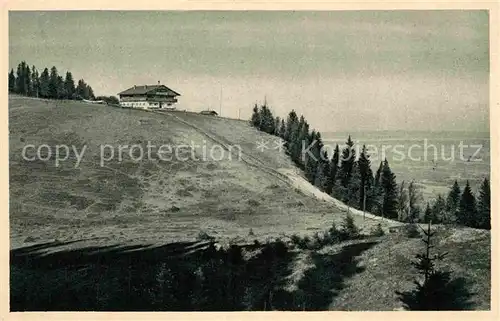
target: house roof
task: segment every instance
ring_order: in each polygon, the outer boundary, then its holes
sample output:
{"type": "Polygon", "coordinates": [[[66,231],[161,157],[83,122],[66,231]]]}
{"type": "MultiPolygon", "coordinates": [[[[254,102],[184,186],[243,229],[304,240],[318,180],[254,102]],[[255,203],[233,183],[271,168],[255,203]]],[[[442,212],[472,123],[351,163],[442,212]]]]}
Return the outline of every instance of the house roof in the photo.
{"type": "Polygon", "coordinates": [[[218,113],[216,111],[212,110],[204,110],[200,112],[201,114],[208,115],[218,115],[218,113]]]}
{"type": "Polygon", "coordinates": [[[147,85],[137,86],[137,85],[119,93],[117,94],[120,95],[136,95],[145,94],[160,88],[166,88],[170,94],[174,95],[175,96],[180,96],[180,94],[169,88],[164,85],[147,85]]]}

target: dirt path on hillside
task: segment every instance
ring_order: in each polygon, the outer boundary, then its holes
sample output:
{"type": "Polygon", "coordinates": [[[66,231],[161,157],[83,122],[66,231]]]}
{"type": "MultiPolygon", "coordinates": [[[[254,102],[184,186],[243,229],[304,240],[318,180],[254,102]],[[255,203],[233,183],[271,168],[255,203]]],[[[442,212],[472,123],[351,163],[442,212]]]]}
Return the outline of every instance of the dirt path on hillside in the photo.
{"type": "MultiPolygon", "coordinates": [[[[400,222],[381,217],[370,213],[361,211],[348,206],[339,200],[321,191],[309,182],[299,173],[297,169],[291,169],[281,168],[277,170],[267,166],[259,159],[241,151],[241,160],[248,165],[259,169],[290,186],[299,190],[306,195],[313,197],[319,200],[327,202],[334,205],[340,209],[347,212],[348,211],[353,214],[361,216],[366,219],[374,220],[386,223],[390,227],[395,227],[405,225],[405,223],[400,222]]],[[[171,113],[166,113],[154,112],[173,118],[182,123],[194,129],[229,151],[231,150],[229,146],[230,142],[225,138],[211,132],[208,132],[201,128],[171,113]]]]}
{"type": "Polygon", "coordinates": [[[347,212],[348,211],[353,214],[362,216],[365,218],[379,221],[387,223],[391,226],[400,226],[406,224],[401,222],[389,219],[372,214],[368,212],[364,212],[360,210],[353,208],[349,206],[337,199],[323,192],[316,187],[311,184],[294,169],[277,169],[282,173],[287,176],[292,183],[294,187],[306,194],[314,197],[320,200],[328,202],[347,212]]]}

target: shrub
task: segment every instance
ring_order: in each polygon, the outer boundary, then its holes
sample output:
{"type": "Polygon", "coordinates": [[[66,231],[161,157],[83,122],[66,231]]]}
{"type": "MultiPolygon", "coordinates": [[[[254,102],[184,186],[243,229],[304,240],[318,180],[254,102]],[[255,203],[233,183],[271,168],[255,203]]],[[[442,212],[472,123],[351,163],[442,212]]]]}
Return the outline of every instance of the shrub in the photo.
{"type": "Polygon", "coordinates": [[[342,239],[354,239],[359,237],[360,232],[359,228],[355,225],[354,220],[351,214],[348,212],[342,224],[342,226],[340,232],[342,239]]]}
{"type": "Polygon", "coordinates": [[[406,236],[410,238],[417,238],[421,237],[421,235],[419,231],[416,223],[411,223],[407,225],[406,224],[405,230],[406,236]]]}
{"type": "Polygon", "coordinates": [[[385,234],[384,230],[382,228],[381,223],[378,223],[376,227],[371,231],[371,235],[374,236],[378,236],[376,237],[383,236],[385,234]]]}
{"type": "Polygon", "coordinates": [[[201,231],[198,233],[197,240],[202,241],[212,241],[216,239],[214,237],[209,235],[204,231],[201,231]]]}

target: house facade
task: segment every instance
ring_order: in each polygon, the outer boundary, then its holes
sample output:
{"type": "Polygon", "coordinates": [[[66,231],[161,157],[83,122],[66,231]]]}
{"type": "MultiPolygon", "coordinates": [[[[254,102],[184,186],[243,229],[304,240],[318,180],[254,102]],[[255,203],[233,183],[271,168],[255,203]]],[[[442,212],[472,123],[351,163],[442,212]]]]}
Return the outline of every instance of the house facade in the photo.
{"type": "Polygon", "coordinates": [[[181,95],[166,86],[159,83],[156,85],[142,85],[140,86],[136,85],[122,92],[118,93],[120,100],[120,106],[129,108],[152,109],[175,109],[174,104],[178,102],[177,97],[181,95]]]}

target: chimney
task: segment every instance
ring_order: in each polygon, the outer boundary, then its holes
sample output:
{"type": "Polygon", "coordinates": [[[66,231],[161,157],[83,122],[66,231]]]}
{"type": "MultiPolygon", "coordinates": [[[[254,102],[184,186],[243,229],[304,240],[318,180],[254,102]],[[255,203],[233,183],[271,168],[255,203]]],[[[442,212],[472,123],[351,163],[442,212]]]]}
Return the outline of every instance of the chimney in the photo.
{"type": "Polygon", "coordinates": [[[134,89],[136,89],[136,85],[134,85],[134,89]]]}
{"type": "Polygon", "coordinates": [[[160,85],[160,80],[158,80],[158,85],[160,85]]]}
{"type": "Polygon", "coordinates": [[[146,90],[147,89],[147,85],[145,85],[146,90]]]}

